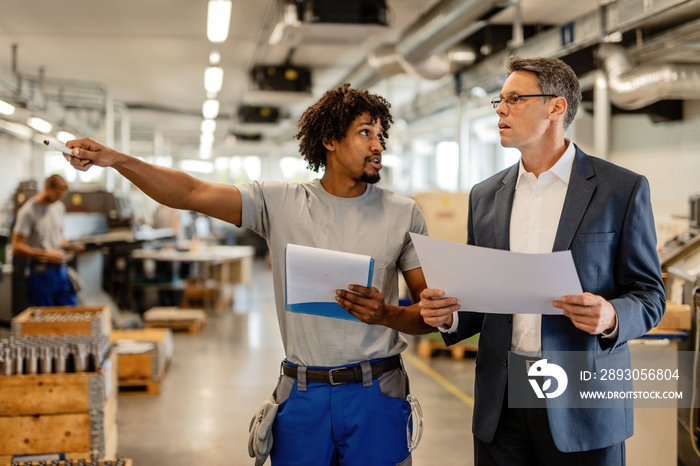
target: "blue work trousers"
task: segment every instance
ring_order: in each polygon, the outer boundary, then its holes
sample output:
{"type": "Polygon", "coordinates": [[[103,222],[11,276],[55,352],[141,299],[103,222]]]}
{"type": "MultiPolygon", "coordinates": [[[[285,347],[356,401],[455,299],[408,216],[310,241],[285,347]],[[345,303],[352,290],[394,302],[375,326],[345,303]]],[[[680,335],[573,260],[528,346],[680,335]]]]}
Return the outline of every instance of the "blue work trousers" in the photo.
{"type": "Polygon", "coordinates": [[[69,278],[66,266],[40,263],[30,263],[29,268],[28,286],[29,292],[29,306],[52,306],[77,305],[77,297],[69,278]]]}
{"type": "Polygon", "coordinates": [[[403,368],[398,368],[372,379],[372,386],[363,386],[363,382],[353,382],[335,386],[322,382],[306,382],[306,390],[299,390],[299,381],[282,375],[275,394],[278,401],[289,394],[280,404],[273,428],[273,445],[270,457],[274,466],[411,466],[411,458],[408,448],[407,432],[411,408],[406,400],[407,378],[403,368]],[[383,393],[382,386],[389,392],[394,396],[383,393]],[[291,385],[291,390],[283,388],[285,384],[291,385]],[[397,384],[403,384],[400,390],[396,390],[397,384]],[[401,392],[401,397],[394,397],[401,392]]]}

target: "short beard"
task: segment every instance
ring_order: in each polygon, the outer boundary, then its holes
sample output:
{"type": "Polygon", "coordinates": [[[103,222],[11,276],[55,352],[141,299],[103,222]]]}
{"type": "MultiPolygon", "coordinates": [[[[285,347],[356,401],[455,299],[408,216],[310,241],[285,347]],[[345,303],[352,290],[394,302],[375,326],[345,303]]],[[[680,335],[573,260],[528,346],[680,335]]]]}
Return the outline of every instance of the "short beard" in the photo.
{"type": "Polygon", "coordinates": [[[380,181],[381,178],[379,174],[375,174],[373,175],[363,172],[359,179],[359,181],[368,183],[369,184],[375,184],[380,181]]]}

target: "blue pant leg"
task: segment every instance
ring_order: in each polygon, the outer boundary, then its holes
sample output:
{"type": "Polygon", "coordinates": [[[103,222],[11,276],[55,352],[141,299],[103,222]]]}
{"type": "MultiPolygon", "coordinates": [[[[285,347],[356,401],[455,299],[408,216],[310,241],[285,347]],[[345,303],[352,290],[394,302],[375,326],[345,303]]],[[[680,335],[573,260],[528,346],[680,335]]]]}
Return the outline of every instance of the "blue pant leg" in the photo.
{"type": "Polygon", "coordinates": [[[28,278],[29,306],[52,306],[56,304],[54,300],[55,290],[58,287],[52,271],[56,270],[43,265],[36,265],[32,264],[30,267],[30,273],[28,278]]]}
{"type": "Polygon", "coordinates": [[[77,297],[67,272],[67,267],[64,266],[59,268],[55,269],[56,281],[56,287],[54,297],[55,305],[77,305],[77,297]]]}
{"type": "Polygon", "coordinates": [[[272,466],[328,466],[334,463],[334,447],[332,439],[330,415],[330,384],[318,382],[308,382],[306,391],[298,391],[296,380],[293,386],[288,399],[280,404],[273,426],[273,445],[270,457],[272,466]]]}
{"type": "Polygon", "coordinates": [[[378,381],[374,378],[372,387],[363,387],[361,383],[355,383],[334,387],[332,398],[333,426],[335,439],[339,449],[339,464],[343,466],[395,466],[408,458],[409,454],[407,442],[407,425],[411,410],[410,405],[406,400],[391,397],[382,393],[378,381]]]}

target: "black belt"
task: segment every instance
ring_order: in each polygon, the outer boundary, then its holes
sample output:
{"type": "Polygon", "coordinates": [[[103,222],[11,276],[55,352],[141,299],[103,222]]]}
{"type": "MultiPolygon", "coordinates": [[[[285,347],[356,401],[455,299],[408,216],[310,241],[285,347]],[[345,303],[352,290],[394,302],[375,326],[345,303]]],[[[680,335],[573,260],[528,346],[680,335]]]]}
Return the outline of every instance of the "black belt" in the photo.
{"type": "MultiPolygon", "coordinates": [[[[347,367],[341,367],[329,369],[318,369],[308,368],[306,372],[307,381],[330,383],[332,385],[338,385],[353,382],[363,382],[362,371],[360,365],[354,365],[347,367]]],[[[376,378],[388,371],[401,367],[401,357],[398,355],[392,357],[371,363],[372,378],[376,378]]],[[[297,378],[297,367],[283,362],[282,366],[283,374],[295,379],[297,378]]]]}
{"type": "Polygon", "coordinates": [[[62,262],[54,263],[56,262],[29,261],[31,262],[28,263],[33,267],[39,267],[56,268],[60,268],[65,266],[66,265],[62,262]]]}

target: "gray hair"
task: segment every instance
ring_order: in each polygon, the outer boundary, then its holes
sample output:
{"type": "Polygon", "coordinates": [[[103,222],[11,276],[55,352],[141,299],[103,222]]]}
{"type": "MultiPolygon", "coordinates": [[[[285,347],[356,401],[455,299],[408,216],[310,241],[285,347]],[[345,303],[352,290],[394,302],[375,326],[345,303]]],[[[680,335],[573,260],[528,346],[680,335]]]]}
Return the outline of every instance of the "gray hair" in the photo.
{"type": "Polygon", "coordinates": [[[550,94],[563,97],[566,99],[568,105],[566,114],[564,120],[564,129],[568,128],[574,119],[582,98],[579,81],[571,67],[561,60],[556,58],[532,58],[526,59],[513,55],[507,60],[506,67],[509,76],[512,72],[521,71],[533,72],[536,75],[537,83],[543,94],[550,94]]]}

